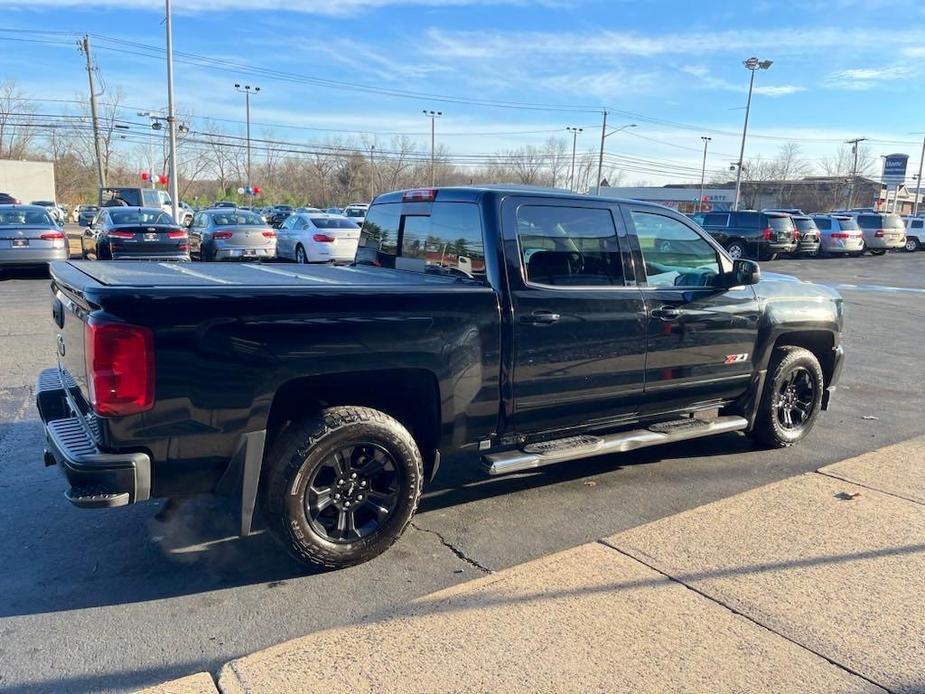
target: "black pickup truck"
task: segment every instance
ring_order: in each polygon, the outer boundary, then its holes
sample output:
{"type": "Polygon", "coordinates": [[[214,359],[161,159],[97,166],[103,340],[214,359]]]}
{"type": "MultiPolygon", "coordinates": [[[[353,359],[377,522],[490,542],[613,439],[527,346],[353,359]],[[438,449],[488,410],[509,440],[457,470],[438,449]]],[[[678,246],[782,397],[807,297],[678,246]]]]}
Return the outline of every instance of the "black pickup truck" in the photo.
{"type": "Polygon", "coordinates": [[[842,299],[832,290],[783,276],[762,278],[755,262],[731,259],[711,237],[685,217],[661,206],[510,186],[402,191],[379,196],[368,212],[355,265],[342,267],[269,264],[189,266],[165,263],[64,261],[52,265],[52,311],[58,366],[41,373],[36,401],[47,432],[46,464],[60,465],[71,485],[66,497],[78,507],[100,508],[201,493],[234,494],[240,502],[241,534],[248,534],[257,507],[278,539],[300,561],[332,567],[353,565],[381,553],[401,535],[441,460],[470,461],[492,475],[729,432],[742,431],[765,446],[790,446],[805,437],[827,405],[842,366],[842,299]]]}

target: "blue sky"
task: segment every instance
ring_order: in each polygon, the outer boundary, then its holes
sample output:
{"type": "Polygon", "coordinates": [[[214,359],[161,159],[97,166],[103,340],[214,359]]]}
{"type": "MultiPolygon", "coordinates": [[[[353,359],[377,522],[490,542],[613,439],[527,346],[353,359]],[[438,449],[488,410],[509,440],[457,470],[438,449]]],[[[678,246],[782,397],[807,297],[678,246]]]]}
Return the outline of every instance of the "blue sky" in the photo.
{"type": "MultiPolygon", "coordinates": [[[[902,150],[911,155],[910,170],[917,167],[921,131],[925,130],[925,3],[915,0],[795,0],[791,2],[575,0],[296,0],[175,0],[175,50],[224,61],[223,66],[177,64],[176,87],[180,111],[195,115],[194,127],[204,118],[243,120],[242,98],[231,88],[234,81],[258,84],[262,89],[251,110],[257,136],[270,127],[275,138],[304,142],[329,136],[358,137],[358,132],[409,133],[424,147],[430,145],[424,107],[445,111],[437,130],[451,154],[480,154],[540,142],[570,126],[584,127],[578,149],[598,147],[601,107],[608,106],[614,127],[634,121],[639,127],[608,139],[607,152],[664,163],[639,165],[627,173],[627,183],[693,180],[700,164],[701,135],[712,136],[709,169],[725,169],[737,156],[748,78],[741,61],[751,55],[775,60],[770,71],[758,73],[746,156],[771,155],[787,140],[797,141],[811,162],[832,154],[840,141],[865,135],[874,156],[902,150]],[[474,100],[544,104],[551,108],[511,108],[365,93],[350,85],[474,100]],[[286,76],[258,75],[228,63],[283,72],[286,76]],[[325,79],[338,89],[291,79],[291,75],[325,79]]],[[[165,71],[162,58],[106,38],[163,46],[162,4],[154,0],[0,0],[5,19],[3,38],[46,40],[43,44],[3,40],[0,78],[15,78],[32,97],[67,99],[86,92],[86,74],[70,35],[38,35],[37,31],[90,32],[107,88],[122,87],[126,105],[151,110],[165,107],[165,71]]],[[[221,123],[232,131],[244,129],[237,121],[221,123]]],[[[62,104],[45,104],[42,112],[61,110],[62,104]]]]}

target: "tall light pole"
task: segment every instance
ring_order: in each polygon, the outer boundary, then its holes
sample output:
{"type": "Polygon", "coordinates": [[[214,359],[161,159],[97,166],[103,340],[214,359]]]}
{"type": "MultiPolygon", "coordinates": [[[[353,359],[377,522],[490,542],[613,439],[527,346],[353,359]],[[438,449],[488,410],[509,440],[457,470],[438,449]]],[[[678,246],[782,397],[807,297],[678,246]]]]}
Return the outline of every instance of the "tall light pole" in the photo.
{"type": "Polygon", "coordinates": [[[179,209],[176,146],[176,136],[177,126],[174,101],[173,68],[173,46],[171,0],[165,0],[166,22],[167,81],[168,101],[168,120],[169,156],[168,186],[171,199],[172,213],[174,220],[179,220],[179,209]]]}
{"type": "Polygon", "coordinates": [[[753,56],[744,61],[743,64],[750,72],[750,77],[748,95],[739,157],[737,169],[734,210],[738,210],[739,206],[744,153],[750,110],[755,74],[757,70],[768,70],[774,62],[771,60],[761,60],[753,56]]]}
{"type": "Polygon", "coordinates": [[[605,109],[603,113],[603,118],[601,136],[598,171],[596,187],[596,195],[600,195],[605,139],[610,136],[627,129],[637,127],[635,123],[627,124],[615,129],[607,133],[607,119],[608,113],[605,109]]]}
{"type": "Polygon", "coordinates": [[[150,121],[149,125],[151,126],[148,132],[148,153],[147,151],[149,180],[152,188],[156,188],[153,173],[154,164],[153,159],[153,136],[155,117],[150,111],[137,111],[137,116],[142,117],[147,117],[150,121]]]}
{"type": "Polygon", "coordinates": [[[923,163],[925,163],[925,137],[923,137],[923,141],[918,172],[915,198],[914,198],[912,215],[913,217],[917,216],[919,207],[919,199],[921,194],[923,169],[923,163]]]}
{"type": "Polygon", "coordinates": [[[698,213],[702,213],[702,206],[704,194],[705,176],[705,171],[708,145],[712,138],[705,136],[700,136],[704,144],[704,148],[701,177],[700,186],[700,192],[698,200],[698,213]]]}
{"type": "Polygon", "coordinates": [[[577,137],[579,133],[583,132],[583,128],[578,128],[569,126],[565,129],[573,134],[573,146],[571,163],[570,186],[570,190],[574,192],[575,190],[574,184],[576,157],[577,137]]]}
{"type": "Polygon", "coordinates": [[[375,144],[370,144],[370,190],[369,197],[370,203],[374,198],[374,186],[375,164],[374,160],[375,144]]]}
{"type": "Polygon", "coordinates": [[[237,91],[245,95],[246,123],[246,174],[247,180],[245,188],[250,189],[252,185],[251,164],[251,147],[250,124],[250,107],[249,103],[251,94],[256,94],[260,92],[260,86],[242,85],[237,82],[234,86],[237,91]]]}
{"type": "Polygon", "coordinates": [[[436,186],[435,141],[435,123],[436,119],[442,117],[443,113],[440,111],[436,111],[424,109],[423,112],[427,117],[431,119],[431,188],[436,186]]]}
{"type": "Polygon", "coordinates": [[[847,202],[846,209],[851,209],[856,185],[857,171],[859,151],[858,147],[859,143],[865,141],[867,138],[862,137],[847,141],[846,144],[851,144],[852,148],[853,162],[851,172],[851,181],[849,185],[848,201],[847,202]]]}

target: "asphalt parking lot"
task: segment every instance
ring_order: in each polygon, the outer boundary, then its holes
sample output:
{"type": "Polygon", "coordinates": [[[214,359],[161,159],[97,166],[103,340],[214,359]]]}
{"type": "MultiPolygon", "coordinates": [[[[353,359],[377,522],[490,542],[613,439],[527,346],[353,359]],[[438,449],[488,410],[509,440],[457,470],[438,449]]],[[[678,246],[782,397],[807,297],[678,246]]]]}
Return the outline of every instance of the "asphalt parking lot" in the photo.
{"type": "Polygon", "coordinates": [[[42,431],[32,404],[32,387],[39,371],[53,362],[47,278],[40,273],[6,272],[0,282],[0,525],[0,692],[126,690],[201,670],[215,670],[222,662],[292,637],[351,622],[452,584],[588,541],[918,435],[924,406],[922,345],[925,341],[925,252],[853,259],[784,260],[763,265],[765,269],[836,287],[846,299],[848,321],[844,337],[847,359],[839,391],[811,437],[795,450],[761,451],[737,434],[555,467],[514,477],[485,479],[471,461],[446,460],[410,530],[392,550],[365,565],[334,573],[308,573],[281,553],[266,533],[237,540],[231,506],[218,499],[195,499],[166,515],[160,502],[108,511],[79,511],[65,502],[63,477],[42,465],[42,431]]]}

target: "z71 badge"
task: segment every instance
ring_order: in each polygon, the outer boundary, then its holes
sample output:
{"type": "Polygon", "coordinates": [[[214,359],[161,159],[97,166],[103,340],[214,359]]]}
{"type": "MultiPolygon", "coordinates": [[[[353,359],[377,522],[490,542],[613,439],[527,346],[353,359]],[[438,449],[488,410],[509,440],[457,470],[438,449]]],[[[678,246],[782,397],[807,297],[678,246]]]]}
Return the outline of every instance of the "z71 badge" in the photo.
{"type": "Polygon", "coordinates": [[[725,356],[724,364],[727,365],[738,363],[747,362],[749,355],[747,352],[742,354],[733,354],[725,356]]]}

